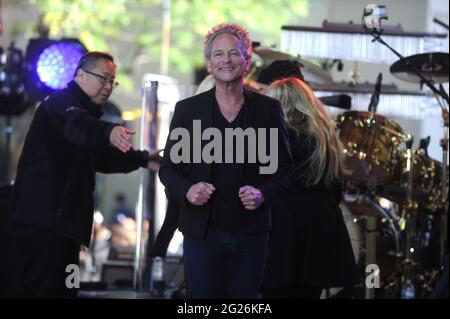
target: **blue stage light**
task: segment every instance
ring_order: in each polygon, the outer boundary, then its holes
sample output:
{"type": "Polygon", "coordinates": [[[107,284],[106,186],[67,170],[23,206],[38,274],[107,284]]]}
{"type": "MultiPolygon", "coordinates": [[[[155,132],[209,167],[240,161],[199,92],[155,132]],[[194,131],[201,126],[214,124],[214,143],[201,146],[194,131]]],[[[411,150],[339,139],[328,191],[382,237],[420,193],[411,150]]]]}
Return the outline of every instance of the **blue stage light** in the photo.
{"type": "Polygon", "coordinates": [[[79,60],[87,51],[83,44],[79,41],[75,39],[52,40],[51,39],[31,39],[28,44],[26,52],[25,64],[26,72],[26,82],[28,94],[31,101],[41,101],[50,93],[55,90],[64,88],[73,78],[79,60]]]}
{"type": "Polygon", "coordinates": [[[84,53],[84,49],[72,43],[63,43],[54,44],[46,48],[39,56],[36,66],[36,70],[39,78],[44,84],[53,89],[62,89],[72,80],[76,69],[77,63],[84,53]]]}

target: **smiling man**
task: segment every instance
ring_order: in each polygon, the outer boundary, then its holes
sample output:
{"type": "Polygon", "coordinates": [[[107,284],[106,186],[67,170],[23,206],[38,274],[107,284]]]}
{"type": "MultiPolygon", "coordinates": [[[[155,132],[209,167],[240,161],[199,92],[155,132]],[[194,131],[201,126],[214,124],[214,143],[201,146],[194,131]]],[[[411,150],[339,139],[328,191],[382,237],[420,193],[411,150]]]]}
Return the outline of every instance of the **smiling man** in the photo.
{"type": "Polygon", "coordinates": [[[187,160],[182,162],[176,160],[177,139],[171,139],[175,134],[169,134],[160,171],[160,178],[172,199],[181,203],[181,212],[179,228],[184,235],[184,264],[189,298],[257,298],[268,249],[268,235],[271,226],[270,209],[289,184],[292,166],[286,127],[280,105],[277,100],[252,92],[244,91],[243,79],[250,66],[252,50],[249,35],[242,27],[234,24],[223,24],[215,27],[206,35],[204,53],[207,70],[214,76],[215,88],[177,103],[169,131],[177,133],[182,128],[190,140],[187,144],[192,147],[187,160]],[[241,143],[219,143],[222,145],[211,145],[222,138],[197,140],[196,136],[215,135],[225,136],[227,131],[239,128],[259,133],[252,139],[258,141],[258,147],[243,147],[241,143]],[[264,163],[248,159],[264,158],[251,153],[261,148],[268,150],[277,158],[277,169],[269,174],[261,174],[259,169],[264,163]],[[234,158],[224,161],[216,154],[201,154],[205,147],[213,153],[218,152],[234,158]],[[204,134],[195,134],[195,129],[200,126],[204,134]],[[278,138],[277,143],[270,143],[272,138],[278,138]],[[278,134],[259,134],[274,131],[278,134]],[[205,157],[215,159],[205,161],[205,157]]]}
{"type": "Polygon", "coordinates": [[[76,296],[76,289],[66,286],[67,266],[73,267],[78,265],[80,245],[89,246],[91,235],[93,216],[93,196],[96,171],[107,173],[129,172],[141,167],[154,167],[150,161],[157,158],[157,153],[151,156],[147,151],[136,151],[131,149],[130,136],[135,133],[123,126],[99,120],[102,113],[102,106],[108,99],[118,84],[115,80],[116,67],[112,56],[101,52],[90,52],[83,56],[78,64],[74,78],[65,89],[56,92],[45,99],[37,109],[27,135],[18,166],[10,217],[13,222],[14,252],[13,257],[15,268],[12,272],[14,276],[13,296],[31,298],[63,298],[76,296]]]}

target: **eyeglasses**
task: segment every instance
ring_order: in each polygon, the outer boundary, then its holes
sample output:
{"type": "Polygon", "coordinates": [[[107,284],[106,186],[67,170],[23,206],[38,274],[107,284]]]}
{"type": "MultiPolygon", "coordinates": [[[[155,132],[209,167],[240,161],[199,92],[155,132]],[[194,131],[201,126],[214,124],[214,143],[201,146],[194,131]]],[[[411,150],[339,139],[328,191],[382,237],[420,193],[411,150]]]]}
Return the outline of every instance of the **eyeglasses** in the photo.
{"type": "Polygon", "coordinates": [[[99,79],[103,86],[106,86],[108,83],[112,85],[113,88],[115,88],[120,84],[117,82],[115,82],[114,78],[108,78],[104,76],[84,69],[82,70],[87,73],[95,76],[99,79]]]}

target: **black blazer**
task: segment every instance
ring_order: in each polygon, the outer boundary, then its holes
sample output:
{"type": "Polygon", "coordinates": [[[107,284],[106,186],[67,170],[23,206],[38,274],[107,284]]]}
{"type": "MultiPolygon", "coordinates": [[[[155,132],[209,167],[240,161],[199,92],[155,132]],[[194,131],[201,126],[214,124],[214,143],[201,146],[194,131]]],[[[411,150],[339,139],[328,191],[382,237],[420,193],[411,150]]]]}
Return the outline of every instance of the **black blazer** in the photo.
{"type": "MultiPolygon", "coordinates": [[[[265,202],[255,211],[248,211],[241,205],[241,212],[239,229],[246,233],[269,232],[271,227],[270,209],[288,187],[293,169],[293,162],[291,157],[287,130],[279,101],[254,92],[244,91],[245,102],[242,129],[251,128],[278,128],[278,170],[273,174],[259,174],[260,163],[251,163],[235,164],[240,166],[241,178],[241,186],[250,185],[260,189],[265,198],[265,202]]],[[[163,163],[159,171],[160,180],[174,197],[181,203],[179,229],[184,233],[196,238],[204,238],[208,227],[208,223],[211,212],[211,200],[203,206],[192,205],[185,198],[187,192],[192,185],[198,182],[212,182],[212,165],[203,162],[199,163],[186,163],[174,164],[170,158],[170,150],[176,142],[168,138],[165,149],[163,163]]],[[[213,110],[215,95],[215,88],[208,91],[177,103],[171,123],[169,132],[178,127],[186,128],[190,134],[192,147],[193,127],[193,120],[201,120],[202,130],[213,125],[213,110]]],[[[211,141],[201,140],[202,148],[211,141]]]]}

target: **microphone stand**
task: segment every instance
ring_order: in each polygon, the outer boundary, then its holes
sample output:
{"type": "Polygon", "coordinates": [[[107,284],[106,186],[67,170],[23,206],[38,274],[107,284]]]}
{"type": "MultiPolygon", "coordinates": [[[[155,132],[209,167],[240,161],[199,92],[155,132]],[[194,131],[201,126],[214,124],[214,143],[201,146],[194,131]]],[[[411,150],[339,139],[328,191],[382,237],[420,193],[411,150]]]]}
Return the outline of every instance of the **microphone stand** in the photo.
{"type": "Polygon", "coordinates": [[[440,145],[442,149],[442,170],[441,174],[442,178],[441,193],[441,206],[443,210],[441,217],[440,242],[440,255],[442,261],[445,254],[445,244],[447,241],[447,234],[448,230],[447,226],[448,220],[448,190],[447,185],[448,173],[447,169],[448,169],[447,161],[448,157],[449,131],[449,115],[448,111],[442,108],[442,113],[444,128],[444,137],[440,141],[440,145]]]}
{"type": "Polygon", "coordinates": [[[449,30],[449,25],[445,23],[439,19],[438,18],[434,18],[433,21],[434,22],[446,29],[449,30]]]}
{"type": "MultiPolygon", "coordinates": [[[[422,83],[426,84],[433,92],[443,98],[447,103],[448,106],[449,104],[449,98],[445,93],[440,90],[439,90],[433,85],[431,81],[425,78],[417,67],[411,64],[407,61],[406,66],[412,71],[421,79],[422,83]]],[[[381,38],[382,30],[381,28],[379,32],[378,30],[374,28],[370,33],[374,38],[372,42],[376,41],[382,44],[392,51],[395,55],[401,59],[404,59],[404,56],[403,56],[398,52],[390,46],[381,38]]]]}
{"type": "Polygon", "coordinates": [[[4,132],[6,135],[6,143],[4,157],[4,168],[0,173],[0,186],[4,186],[9,185],[11,184],[9,172],[10,170],[10,166],[11,160],[10,156],[11,142],[11,138],[13,131],[12,123],[12,119],[11,115],[6,115],[6,124],[4,128],[4,132]]]}

